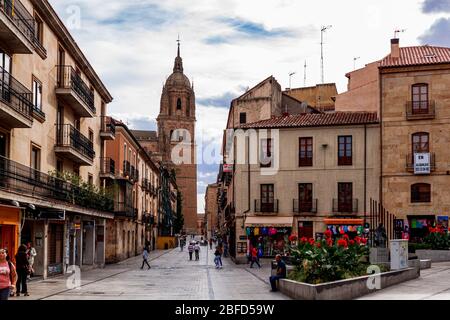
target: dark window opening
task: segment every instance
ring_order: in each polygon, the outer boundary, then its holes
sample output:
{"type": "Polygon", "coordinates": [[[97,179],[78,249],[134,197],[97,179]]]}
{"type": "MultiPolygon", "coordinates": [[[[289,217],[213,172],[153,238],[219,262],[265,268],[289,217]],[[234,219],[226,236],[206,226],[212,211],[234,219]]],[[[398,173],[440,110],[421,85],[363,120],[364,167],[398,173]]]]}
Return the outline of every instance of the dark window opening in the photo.
{"type": "Polygon", "coordinates": [[[309,137],[305,138],[300,138],[299,141],[299,166],[312,166],[313,164],[313,139],[312,137],[309,137]]]}
{"type": "Polygon", "coordinates": [[[240,115],[240,124],[245,124],[247,121],[246,117],[246,113],[245,112],[241,112],[240,115]]]}
{"type": "Polygon", "coordinates": [[[412,86],[412,110],[413,114],[428,114],[429,110],[428,89],[428,85],[426,84],[416,84],[412,86]]]}
{"type": "Polygon", "coordinates": [[[182,109],[182,105],[181,100],[179,97],[177,100],[177,110],[181,110],[182,109]]]}
{"type": "Polygon", "coordinates": [[[263,139],[259,141],[261,141],[260,152],[260,166],[263,167],[271,167],[272,165],[272,139],[263,139]]]}
{"type": "Polygon", "coordinates": [[[352,165],[352,136],[339,136],[338,139],[338,165],[352,165]]]}
{"type": "Polygon", "coordinates": [[[422,203],[431,202],[431,185],[429,184],[423,183],[419,183],[417,184],[413,184],[411,187],[411,202],[414,203],[422,203]]]}

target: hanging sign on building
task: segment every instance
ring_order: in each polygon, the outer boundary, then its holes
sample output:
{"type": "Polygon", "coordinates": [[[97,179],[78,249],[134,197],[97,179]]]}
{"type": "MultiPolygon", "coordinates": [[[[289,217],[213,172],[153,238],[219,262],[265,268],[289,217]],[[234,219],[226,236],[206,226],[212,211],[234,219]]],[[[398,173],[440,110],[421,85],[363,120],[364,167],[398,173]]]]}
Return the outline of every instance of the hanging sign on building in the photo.
{"type": "Polygon", "coordinates": [[[430,153],[415,153],[414,156],[414,173],[417,174],[430,174],[430,153]]]}

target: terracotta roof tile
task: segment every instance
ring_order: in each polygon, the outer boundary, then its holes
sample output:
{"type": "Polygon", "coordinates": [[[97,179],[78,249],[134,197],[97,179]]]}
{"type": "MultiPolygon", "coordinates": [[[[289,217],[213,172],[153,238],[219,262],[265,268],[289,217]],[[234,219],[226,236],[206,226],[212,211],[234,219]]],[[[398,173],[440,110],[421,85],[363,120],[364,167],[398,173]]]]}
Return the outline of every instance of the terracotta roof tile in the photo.
{"type": "Polygon", "coordinates": [[[450,48],[445,47],[425,46],[417,46],[413,47],[400,47],[400,58],[393,58],[390,54],[380,61],[379,66],[382,67],[393,67],[402,66],[421,65],[425,65],[445,63],[450,63],[450,48]]]}
{"type": "Polygon", "coordinates": [[[293,115],[289,115],[277,117],[252,123],[243,124],[240,128],[282,128],[305,127],[326,126],[347,125],[370,124],[375,124],[379,122],[378,120],[377,113],[365,112],[332,112],[334,113],[311,114],[293,115]]]}

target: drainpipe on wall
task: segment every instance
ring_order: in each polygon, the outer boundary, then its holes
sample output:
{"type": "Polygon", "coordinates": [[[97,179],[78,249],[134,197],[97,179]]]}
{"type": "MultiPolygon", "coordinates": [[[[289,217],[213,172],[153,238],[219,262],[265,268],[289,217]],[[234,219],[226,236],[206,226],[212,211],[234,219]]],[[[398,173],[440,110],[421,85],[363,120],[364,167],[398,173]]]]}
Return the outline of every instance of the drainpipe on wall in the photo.
{"type": "Polygon", "coordinates": [[[367,213],[367,167],[367,126],[368,125],[364,124],[364,224],[366,223],[367,213]]]}

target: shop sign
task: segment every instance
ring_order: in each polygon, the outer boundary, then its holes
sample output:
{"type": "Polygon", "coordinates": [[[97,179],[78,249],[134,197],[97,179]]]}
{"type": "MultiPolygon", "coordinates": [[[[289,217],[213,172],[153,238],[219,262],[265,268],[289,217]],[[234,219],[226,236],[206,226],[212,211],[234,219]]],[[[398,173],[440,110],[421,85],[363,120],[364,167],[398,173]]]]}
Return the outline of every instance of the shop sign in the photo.
{"type": "Polygon", "coordinates": [[[79,223],[74,223],[74,230],[81,230],[81,224],[79,223]]]}
{"type": "Polygon", "coordinates": [[[48,273],[49,275],[60,274],[62,273],[62,263],[60,263],[56,264],[48,265],[48,273]]]}
{"type": "Polygon", "coordinates": [[[430,174],[430,153],[415,153],[414,156],[414,174],[430,174]]]}

